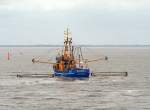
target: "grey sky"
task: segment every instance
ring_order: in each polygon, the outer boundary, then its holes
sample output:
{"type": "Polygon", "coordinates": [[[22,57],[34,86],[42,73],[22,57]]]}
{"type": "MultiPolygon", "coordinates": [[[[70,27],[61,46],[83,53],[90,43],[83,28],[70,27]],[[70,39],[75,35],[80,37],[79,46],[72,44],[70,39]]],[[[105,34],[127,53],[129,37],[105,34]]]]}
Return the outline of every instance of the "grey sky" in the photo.
{"type": "Polygon", "coordinates": [[[0,0],[0,45],[5,44],[59,44],[63,43],[63,32],[66,27],[69,26],[71,30],[73,39],[76,44],[132,44],[150,44],[150,0],[0,0]]]}

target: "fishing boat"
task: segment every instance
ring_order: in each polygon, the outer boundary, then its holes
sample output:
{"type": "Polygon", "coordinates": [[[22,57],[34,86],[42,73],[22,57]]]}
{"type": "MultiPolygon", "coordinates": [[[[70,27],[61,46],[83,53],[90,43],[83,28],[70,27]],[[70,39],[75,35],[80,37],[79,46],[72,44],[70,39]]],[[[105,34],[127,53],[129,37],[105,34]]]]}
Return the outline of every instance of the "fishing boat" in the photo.
{"type": "Polygon", "coordinates": [[[67,29],[64,33],[64,46],[62,52],[63,53],[58,53],[58,55],[56,57],[56,64],[53,65],[54,72],[54,76],[59,77],[71,77],[80,78],[89,77],[91,73],[89,68],[83,64],[84,59],[82,53],[81,49],[80,47],[76,48],[72,45],[72,36],[71,38],[70,34],[68,27],[67,29]]]}
{"type": "Polygon", "coordinates": [[[81,47],[76,47],[72,45],[72,41],[71,32],[70,34],[68,27],[65,32],[64,30],[64,43],[63,48],[60,53],[59,51],[58,53],[55,60],[57,61],[55,62],[46,62],[33,59],[32,60],[33,63],[46,63],[53,64],[53,68],[54,72],[53,76],[56,77],[63,77],[80,78],[87,78],[91,75],[91,71],[89,67],[88,69],[87,63],[82,54],[82,52],[81,47]]]}
{"type": "Polygon", "coordinates": [[[72,39],[71,34],[68,28],[64,32],[64,44],[62,48],[57,54],[54,62],[48,61],[44,61],[38,60],[34,58],[32,60],[33,63],[44,63],[51,64],[53,68],[53,74],[22,74],[17,74],[17,77],[50,77],[73,78],[78,78],[80,79],[85,78],[89,78],[91,76],[99,76],[97,75],[104,76],[126,76],[128,75],[127,72],[91,72],[91,70],[88,66],[88,62],[89,63],[101,60],[108,60],[107,56],[100,58],[91,60],[87,59],[86,60],[83,56],[81,47],[72,45],[72,39]]]}

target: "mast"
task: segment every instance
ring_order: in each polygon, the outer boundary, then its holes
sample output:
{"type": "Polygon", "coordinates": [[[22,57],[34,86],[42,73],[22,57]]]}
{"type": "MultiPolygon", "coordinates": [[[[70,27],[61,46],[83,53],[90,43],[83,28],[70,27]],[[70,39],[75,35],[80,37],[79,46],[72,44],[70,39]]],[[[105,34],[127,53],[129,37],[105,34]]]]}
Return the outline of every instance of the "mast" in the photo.
{"type": "Polygon", "coordinates": [[[70,34],[68,27],[65,32],[64,30],[64,56],[66,56],[71,57],[73,52],[71,51],[73,51],[72,44],[72,39],[70,35],[71,33],[70,34]]]}

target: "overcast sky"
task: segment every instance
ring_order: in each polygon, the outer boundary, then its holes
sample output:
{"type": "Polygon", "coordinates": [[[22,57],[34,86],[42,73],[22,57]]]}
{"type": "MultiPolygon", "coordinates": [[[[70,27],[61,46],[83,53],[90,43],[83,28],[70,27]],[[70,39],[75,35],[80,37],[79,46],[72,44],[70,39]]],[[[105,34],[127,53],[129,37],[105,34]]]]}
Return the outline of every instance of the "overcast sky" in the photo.
{"type": "Polygon", "coordinates": [[[63,44],[63,34],[64,30],[68,25],[70,28],[72,33],[73,41],[77,44],[97,44],[101,45],[108,44],[150,44],[150,0],[0,0],[0,45],[11,44],[9,45],[16,44],[63,44]]]}

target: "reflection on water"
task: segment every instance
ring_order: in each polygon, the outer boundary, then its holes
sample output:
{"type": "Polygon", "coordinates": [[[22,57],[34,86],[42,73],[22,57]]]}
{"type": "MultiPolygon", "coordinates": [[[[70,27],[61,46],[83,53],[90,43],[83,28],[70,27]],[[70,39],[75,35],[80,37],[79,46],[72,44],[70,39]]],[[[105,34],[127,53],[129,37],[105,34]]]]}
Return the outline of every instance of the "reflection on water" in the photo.
{"type": "Polygon", "coordinates": [[[58,81],[74,81],[79,80],[88,81],[90,79],[88,78],[79,78],[73,77],[75,78],[67,77],[56,77],[54,78],[58,81]]]}
{"type": "Polygon", "coordinates": [[[91,58],[101,54],[109,56],[109,61],[103,61],[88,65],[95,71],[128,71],[128,77],[120,76],[101,76],[101,75],[84,80],[63,78],[62,79],[54,78],[18,78],[14,76],[17,73],[12,73],[15,71],[28,72],[37,72],[41,74],[47,71],[47,72],[51,71],[49,65],[42,65],[38,64],[32,65],[31,60],[34,55],[41,56],[46,59],[50,56],[49,48],[25,48],[21,49],[17,48],[13,48],[13,57],[11,61],[7,61],[1,54],[5,53],[6,49],[1,49],[0,59],[1,57],[0,68],[0,110],[42,110],[40,109],[47,110],[85,110],[83,109],[92,110],[150,110],[150,103],[150,78],[149,74],[150,70],[149,66],[150,64],[150,49],[148,48],[92,48],[90,53],[88,50],[84,50],[85,56],[91,58]],[[19,54],[19,50],[21,50],[23,54],[19,54]],[[92,55],[95,54],[95,56],[92,55]]]}

